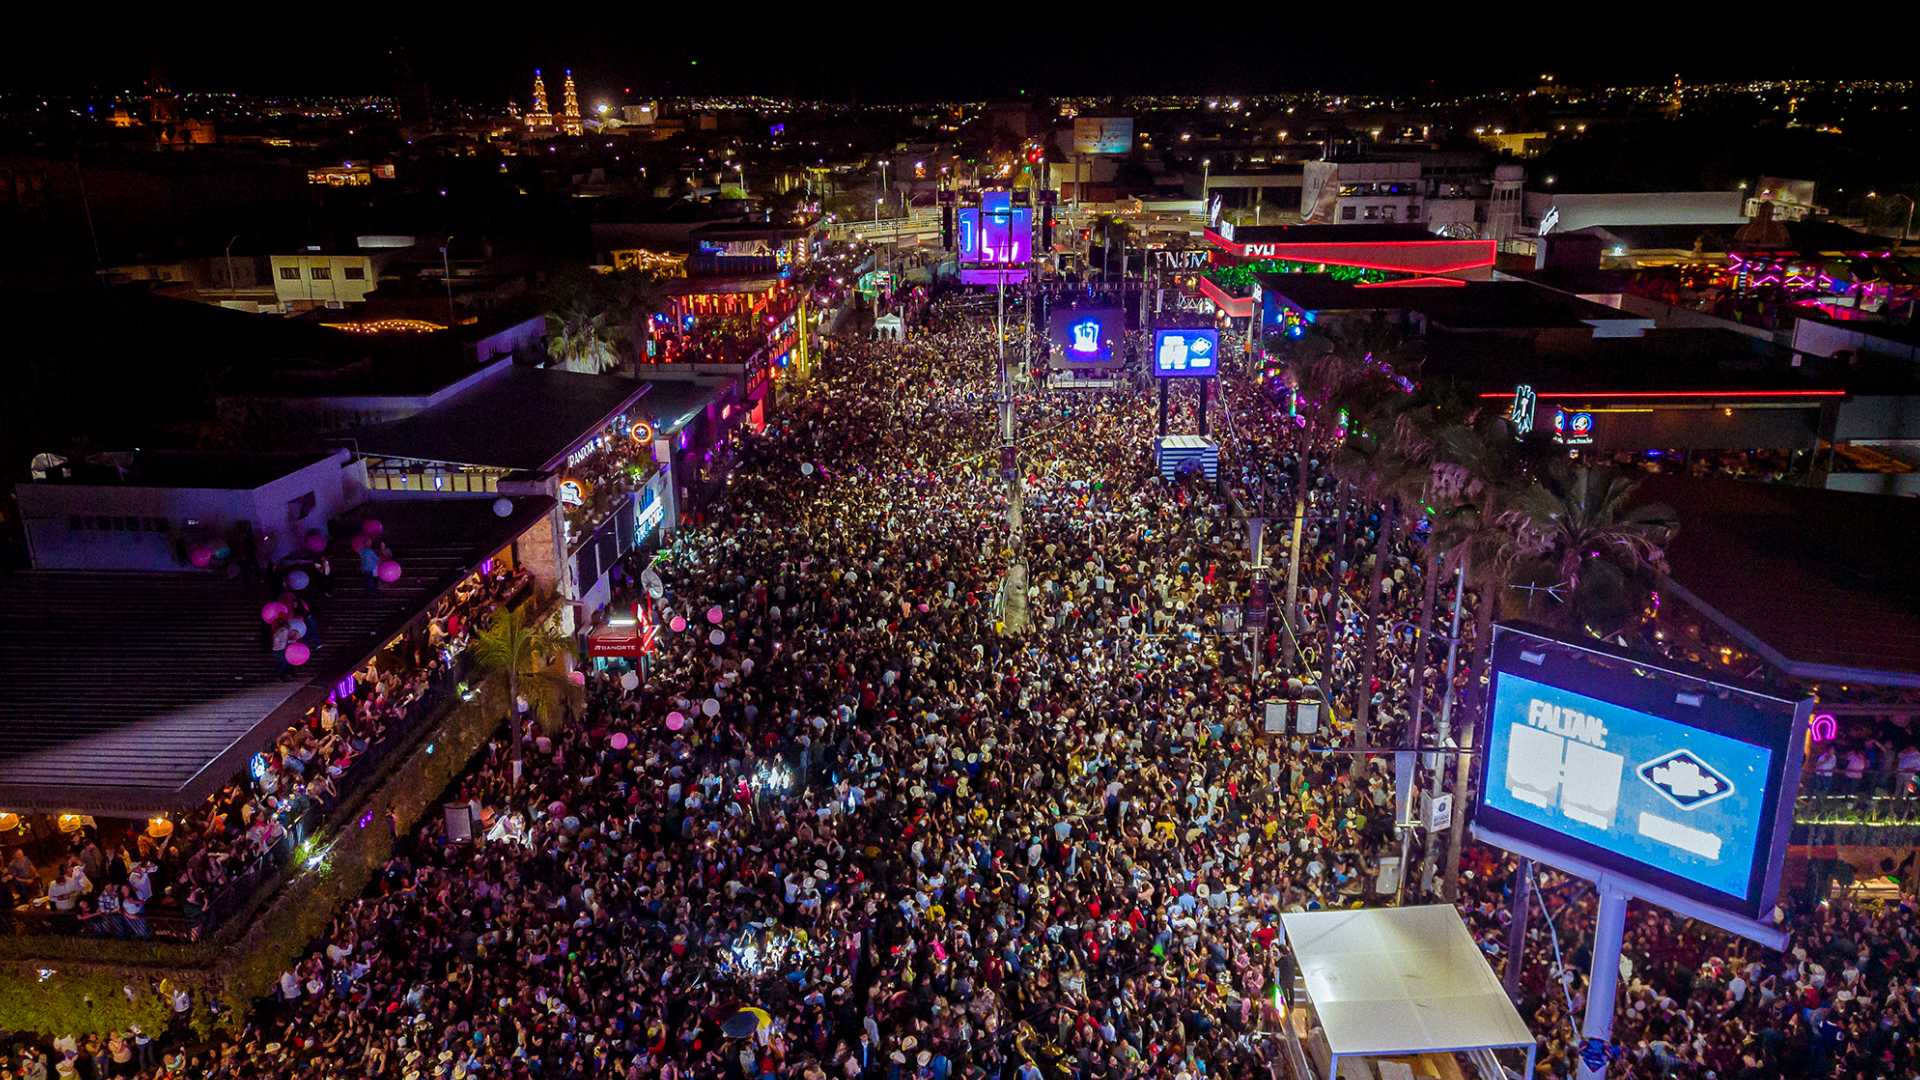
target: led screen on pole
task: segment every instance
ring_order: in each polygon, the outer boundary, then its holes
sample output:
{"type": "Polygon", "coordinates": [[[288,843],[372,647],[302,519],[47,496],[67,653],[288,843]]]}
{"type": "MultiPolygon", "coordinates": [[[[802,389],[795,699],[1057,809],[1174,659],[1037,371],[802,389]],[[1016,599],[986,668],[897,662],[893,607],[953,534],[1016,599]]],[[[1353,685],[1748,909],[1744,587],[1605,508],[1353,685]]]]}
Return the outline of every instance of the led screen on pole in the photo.
{"type": "Polygon", "coordinates": [[[1118,308],[1074,308],[1054,310],[1051,317],[1051,338],[1059,357],[1071,364],[1107,364],[1118,359],[1116,350],[1124,332],[1124,313],[1118,308]]]}
{"type": "Polygon", "coordinates": [[[1213,377],[1219,373],[1218,348],[1218,332],[1213,329],[1192,328],[1188,329],[1165,329],[1154,331],[1154,373],[1157,377],[1170,378],[1182,377],[1197,378],[1213,377]]]}
{"type": "Polygon", "coordinates": [[[1561,641],[1515,627],[1500,626],[1496,633],[1474,825],[1476,836],[1586,876],[1602,871],[1632,894],[1692,915],[1691,904],[1741,920],[1757,920],[1774,904],[1797,785],[1807,704],[1702,679],[1596,643],[1561,641]]]}

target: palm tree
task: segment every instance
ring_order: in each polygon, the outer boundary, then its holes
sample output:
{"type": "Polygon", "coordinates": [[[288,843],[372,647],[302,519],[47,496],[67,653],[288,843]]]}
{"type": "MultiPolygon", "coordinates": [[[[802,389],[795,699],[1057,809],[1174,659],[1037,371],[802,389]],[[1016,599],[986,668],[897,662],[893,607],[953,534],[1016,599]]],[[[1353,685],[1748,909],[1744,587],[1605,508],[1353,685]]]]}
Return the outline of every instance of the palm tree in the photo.
{"type": "MultiPolygon", "coordinates": [[[[1631,505],[1637,482],[1613,470],[1557,463],[1540,472],[1503,515],[1502,524],[1513,532],[1524,569],[1545,581],[1557,601],[1546,618],[1568,630],[1600,635],[1591,623],[1594,616],[1614,616],[1637,607],[1636,586],[1643,590],[1648,571],[1665,571],[1665,549],[1678,525],[1673,510],[1662,504],[1631,505]]],[[[1529,614],[1539,590],[1529,594],[1529,614]]]]}
{"type": "Polygon", "coordinates": [[[522,680],[526,680],[534,693],[533,712],[565,692],[566,676],[552,669],[553,660],[571,656],[572,646],[570,639],[547,622],[534,623],[518,609],[508,609],[497,614],[492,624],[475,635],[474,658],[477,667],[485,673],[505,673],[508,684],[510,724],[513,728],[513,761],[522,761],[523,744],[529,732],[520,728],[516,721],[522,680]]]}
{"type": "Polygon", "coordinates": [[[1295,501],[1290,542],[1286,607],[1290,627],[1284,661],[1291,666],[1298,644],[1297,637],[1301,625],[1299,601],[1299,571],[1310,480],[1310,458],[1345,430],[1339,400],[1344,397],[1357,376],[1349,357],[1325,338],[1299,339],[1284,335],[1270,337],[1267,350],[1283,359],[1287,386],[1292,397],[1292,421],[1300,429],[1295,444],[1296,468],[1295,501]]]}
{"type": "Polygon", "coordinates": [[[543,297],[551,329],[548,351],[570,370],[599,374],[630,365],[633,353],[632,343],[644,335],[647,320],[663,306],[665,291],[663,278],[650,271],[636,269],[606,274],[589,271],[571,271],[555,275],[543,288],[543,297]]]}
{"type": "Polygon", "coordinates": [[[1360,669],[1354,707],[1356,745],[1363,748],[1369,744],[1372,697],[1370,690],[1376,671],[1379,650],[1378,625],[1382,584],[1393,541],[1398,531],[1403,497],[1426,473],[1429,466],[1416,445],[1402,435],[1403,420],[1413,402],[1410,397],[1389,398],[1377,414],[1350,432],[1348,440],[1331,462],[1335,475],[1343,478],[1367,504],[1380,509],[1365,607],[1360,669]]]}
{"type": "MultiPolygon", "coordinates": [[[[1401,457],[1405,444],[1398,438],[1400,418],[1414,405],[1412,378],[1422,360],[1417,341],[1394,331],[1384,321],[1376,320],[1341,334],[1339,342],[1354,362],[1358,377],[1346,396],[1348,417],[1346,439],[1331,461],[1333,475],[1367,504],[1381,509],[1366,603],[1359,684],[1354,712],[1356,745],[1368,746],[1372,698],[1370,690],[1377,662],[1380,591],[1385,564],[1397,526],[1400,494],[1407,482],[1407,472],[1422,467],[1423,461],[1401,457]]],[[[1338,621],[1338,609],[1329,620],[1329,657],[1338,621]]]]}
{"type": "MultiPolygon", "coordinates": [[[[1440,464],[1435,466],[1435,495],[1440,503],[1434,540],[1448,551],[1447,563],[1459,570],[1476,595],[1469,674],[1468,714],[1458,724],[1460,753],[1456,757],[1453,818],[1445,875],[1445,896],[1455,896],[1464,830],[1474,727],[1469,714],[1480,705],[1494,621],[1511,574],[1521,555],[1505,514],[1512,502],[1515,479],[1526,475],[1527,445],[1514,438],[1512,425],[1502,416],[1483,416],[1441,432],[1439,440],[1440,464]]],[[[1454,694],[1452,685],[1441,687],[1442,695],[1454,694]]],[[[1443,729],[1438,736],[1443,742],[1449,734],[1443,729]]]]}

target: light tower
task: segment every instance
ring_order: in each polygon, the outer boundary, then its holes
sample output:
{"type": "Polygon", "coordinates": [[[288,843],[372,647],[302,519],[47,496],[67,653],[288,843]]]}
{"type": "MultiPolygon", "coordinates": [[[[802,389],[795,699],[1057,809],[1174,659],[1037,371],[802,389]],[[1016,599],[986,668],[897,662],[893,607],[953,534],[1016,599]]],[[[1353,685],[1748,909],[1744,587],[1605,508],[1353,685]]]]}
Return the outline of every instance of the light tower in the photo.
{"type": "Polygon", "coordinates": [[[563,108],[559,123],[563,134],[571,136],[581,136],[584,130],[574,79],[569,68],[565,73],[563,88],[563,108]]]}
{"type": "Polygon", "coordinates": [[[549,109],[546,91],[540,70],[536,69],[533,82],[533,101],[531,110],[524,117],[529,132],[538,134],[544,129],[551,129],[553,125],[553,117],[549,109]]]}

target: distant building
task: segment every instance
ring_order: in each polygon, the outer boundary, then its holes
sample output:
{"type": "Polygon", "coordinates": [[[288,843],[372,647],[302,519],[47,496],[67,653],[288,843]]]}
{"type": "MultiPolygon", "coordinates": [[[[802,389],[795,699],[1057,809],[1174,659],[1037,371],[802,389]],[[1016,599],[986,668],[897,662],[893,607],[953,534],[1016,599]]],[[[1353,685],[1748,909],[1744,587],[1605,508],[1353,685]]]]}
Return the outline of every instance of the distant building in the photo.
{"type": "Polygon", "coordinates": [[[277,302],[286,310],[315,307],[340,308],[350,303],[361,303],[378,284],[373,258],[363,254],[338,254],[304,253],[295,255],[270,255],[271,276],[277,302]]]}

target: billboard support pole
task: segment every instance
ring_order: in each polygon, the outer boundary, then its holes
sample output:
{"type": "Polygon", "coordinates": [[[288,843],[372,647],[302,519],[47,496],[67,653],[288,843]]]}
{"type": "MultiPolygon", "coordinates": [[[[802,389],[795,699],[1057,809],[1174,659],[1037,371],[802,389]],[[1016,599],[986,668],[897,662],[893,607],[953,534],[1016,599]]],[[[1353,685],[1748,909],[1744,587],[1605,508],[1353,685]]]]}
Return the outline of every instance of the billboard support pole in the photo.
{"type": "Polygon", "coordinates": [[[1159,433],[1161,437],[1166,437],[1168,429],[1169,379],[1156,379],[1159,384],[1159,433]]]}
{"type": "Polygon", "coordinates": [[[1514,874],[1510,924],[1507,944],[1508,952],[1503,985],[1511,998],[1517,994],[1522,968],[1522,958],[1525,948],[1530,913],[1533,871],[1533,860],[1522,855],[1517,862],[1514,874]]]}
{"type": "MultiPolygon", "coordinates": [[[[1625,923],[1629,900],[1628,896],[1602,881],[1597,887],[1599,899],[1586,1008],[1582,1026],[1584,1040],[1598,1040],[1604,1044],[1610,1039],[1613,1028],[1625,923]]],[[[1605,1055],[1598,1056],[1598,1068],[1591,1066],[1584,1053],[1577,1069],[1578,1080],[1603,1080],[1607,1072],[1605,1055]]]]}
{"type": "Polygon", "coordinates": [[[1200,379],[1200,393],[1198,411],[1198,431],[1200,436],[1204,438],[1208,435],[1207,416],[1207,411],[1209,395],[1209,385],[1211,380],[1200,379]]]}

